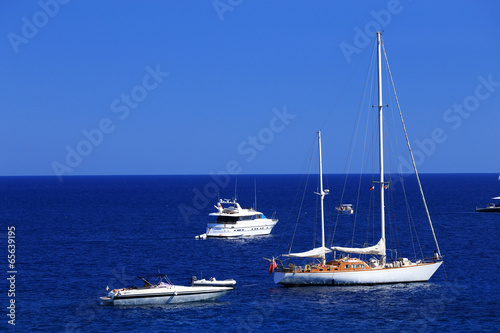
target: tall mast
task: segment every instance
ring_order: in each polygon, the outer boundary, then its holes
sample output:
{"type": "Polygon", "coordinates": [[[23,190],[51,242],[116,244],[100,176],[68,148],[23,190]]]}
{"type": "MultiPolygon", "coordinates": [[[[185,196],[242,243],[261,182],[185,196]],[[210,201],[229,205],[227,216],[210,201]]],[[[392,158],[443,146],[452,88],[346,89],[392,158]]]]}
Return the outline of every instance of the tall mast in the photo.
{"type": "Polygon", "coordinates": [[[383,122],[382,87],[382,77],[381,62],[382,58],[381,53],[381,32],[377,32],[377,51],[378,73],[378,111],[379,133],[379,158],[380,180],[380,191],[381,233],[381,240],[383,244],[384,252],[381,258],[382,264],[385,264],[386,259],[385,244],[385,214],[384,191],[384,166],[383,143],[383,122]]]}
{"type": "MultiPolygon", "coordinates": [[[[319,157],[319,163],[320,185],[320,190],[319,194],[321,198],[321,224],[322,248],[326,247],[325,246],[324,224],[324,196],[328,193],[323,191],[323,181],[322,162],[322,158],[321,137],[321,131],[318,131],[318,135],[319,157]]],[[[326,262],[326,258],[324,253],[322,256],[322,262],[323,266],[326,262]]]]}

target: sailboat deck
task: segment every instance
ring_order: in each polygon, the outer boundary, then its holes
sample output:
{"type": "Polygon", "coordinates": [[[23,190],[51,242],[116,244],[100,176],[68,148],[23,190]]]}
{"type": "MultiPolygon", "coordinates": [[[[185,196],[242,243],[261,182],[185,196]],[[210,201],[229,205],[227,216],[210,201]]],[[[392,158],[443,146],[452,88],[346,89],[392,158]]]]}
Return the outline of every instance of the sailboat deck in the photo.
{"type": "Polygon", "coordinates": [[[288,267],[282,266],[277,268],[277,270],[286,273],[319,273],[342,272],[349,272],[373,270],[388,269],[419,266],[431,264],[439,260],[432,260],[428,262],[419,261],[417,262],[411,262],[405,258],[385,264],[385,266],[371,266],[367,263],[357,258],[346,258],[342,259],[338,259],[326,262],[324,265],[320,263],[316,264],[308,264],[304,266],[296,266],[291,262],[288,267]]]}
{"type": "Polygon", "coordinates": [[[357,259],[348,259],[344,260],[335,260],[326,262],[325,265],[321,264],[314,264],[312,265],[308,264],[303,267],[301,266],[296,266],[293,264],[291,264],[287,267],[283,267],[283,272],[309,273],[333,272],[336,271],[352,271],[372,269],[368,264],[361,260],[357,259]]]}

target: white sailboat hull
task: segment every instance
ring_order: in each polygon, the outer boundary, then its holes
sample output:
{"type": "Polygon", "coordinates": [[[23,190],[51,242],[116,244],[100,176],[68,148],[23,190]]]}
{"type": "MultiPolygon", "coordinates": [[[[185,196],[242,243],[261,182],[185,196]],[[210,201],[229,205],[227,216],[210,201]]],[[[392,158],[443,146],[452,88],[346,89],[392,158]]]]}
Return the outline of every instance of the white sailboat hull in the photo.
{"type": "Polygon", "coordinates": [[[334,272],[293,272],[289,273],[279,272],[274,272],[274,282],[286,286],[311,285],[364,285],[387,284],[402,283],[423,282],[427,282],[441,265],[442,261],[433,263],[414,265],[396,268],[372,269],[360,271],[334,272]]]}

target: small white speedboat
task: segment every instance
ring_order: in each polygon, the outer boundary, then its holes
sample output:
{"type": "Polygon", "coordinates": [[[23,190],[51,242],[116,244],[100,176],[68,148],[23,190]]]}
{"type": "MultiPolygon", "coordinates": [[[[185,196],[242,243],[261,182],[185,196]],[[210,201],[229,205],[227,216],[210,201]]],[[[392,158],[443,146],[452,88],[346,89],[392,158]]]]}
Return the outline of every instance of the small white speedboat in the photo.
{"type": "Polygon", "coordinates": [[[203,279],[198,280],[194,275],[191,280],[192,282],[192,286],[210,286],[229,287],[233,287],[236,283],[235,279],[216,280],[216,278],[212,277],[208,280],[203,278],[203,279]]]}
{"type": "Polygon", "coordinates": [[[108,295],[100,298],[102,305],[116,305],[120,306],[139,305],[160,305],[200,301],[211,301],[217,299],[234,289],[232,286],[213,286],[215,285],[185,286],[173,285],[165,274],[156,274],[142,277],[138,277],[144,282],[144,286],[139,288],[135,287],[116,289],[109,291],[108,295]]]}

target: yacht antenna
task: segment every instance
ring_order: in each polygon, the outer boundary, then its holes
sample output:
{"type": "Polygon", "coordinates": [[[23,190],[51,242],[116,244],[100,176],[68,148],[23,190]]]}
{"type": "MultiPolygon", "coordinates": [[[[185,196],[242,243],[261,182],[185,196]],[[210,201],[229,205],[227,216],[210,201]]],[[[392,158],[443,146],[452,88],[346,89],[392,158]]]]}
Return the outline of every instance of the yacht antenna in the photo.
{"type": "Polygon", "coordinates": [[[255,210],[257,210],[257,199],[256,184],[256,180],[254,177],[254,187],[255,197],[254,201],[255,200],[254,202],[255,210]]]}
{"type": "Polygon", "coordinates": [[[235,184],[235,192],[234,199],[236,202],[237,198],[237,179],[236,177],[235,184]]]}

